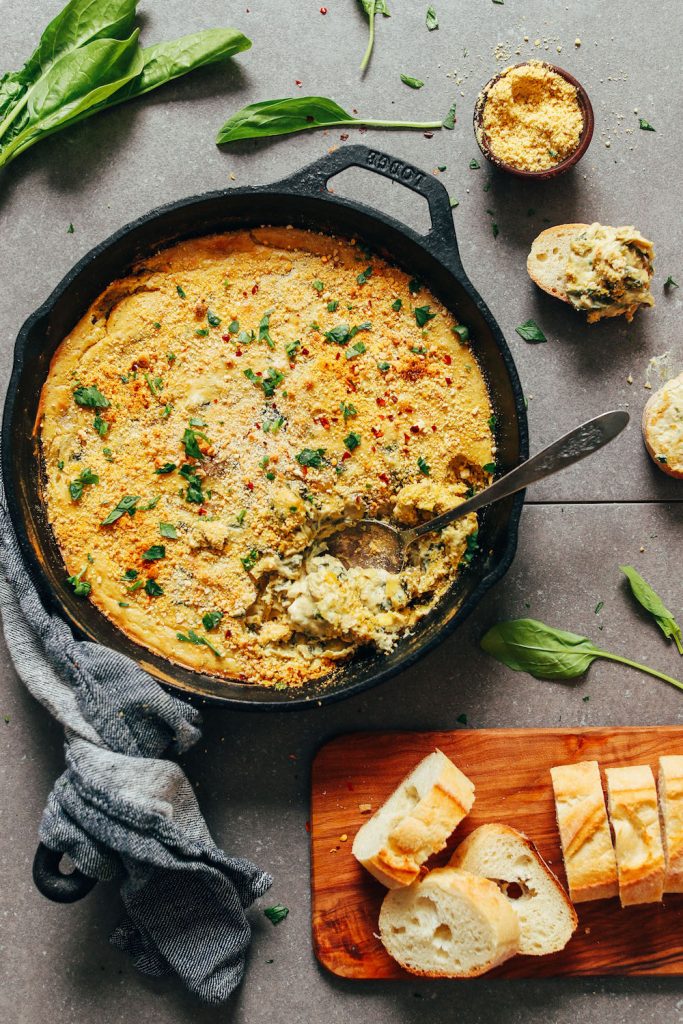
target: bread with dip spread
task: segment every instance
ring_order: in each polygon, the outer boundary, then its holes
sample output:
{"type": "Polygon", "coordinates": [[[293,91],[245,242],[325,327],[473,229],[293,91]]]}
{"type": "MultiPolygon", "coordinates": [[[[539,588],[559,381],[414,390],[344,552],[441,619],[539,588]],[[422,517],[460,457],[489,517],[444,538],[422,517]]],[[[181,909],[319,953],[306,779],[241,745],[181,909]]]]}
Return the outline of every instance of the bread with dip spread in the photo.
{"type": "Polygon", "coordinates": [[[575,309],[585,311],[589,324],[605,318],[623,315],[630,322],[639,307],[655,305],[649,288],[653,273],[654,246],[632,226],[613,227],[599,224],[570,223],[548,228],[539,234],[533,242],[527,261],[528,272],[533,281],[546,292],[572,305],[575,309]]]}
{"type": "Polygon", "coordinates": [[[360,828],[354,840],[352,851],[357,860],[376,878],[390,889],[408,885],[417,878],[422,864],[433,854],[443,849],[448,838],[462,819],[468,814],[474,802],[474,785],[440,750],[436,750],[418,764],[373,816],[360,828]]]}
{"type": "Polygon", "coordinates": [[[602,788],[598,763],[594,760],[551,768],[557,820],[570,895],[574,903],[613,897],[618,894],[617,868],[602,788]]]}
{"type": "Polygon", "coordinates": [[[679,755],[661,756],[659,760],[658,787],[666,864],[666,870],[664,892],[683,892],[683,756],[679,755]]]}
{"type": "Polygon", "coordinates": [[[619,884],[619,895],[622,906],[662,901],[665,875],[665,863],[661,837],[656,787],[651,768],[647,765],[606,768],[609,815],[614,832],[619,884]]]}
{"type": "Polygon", "coordinates": [[[518,952],[520,932],[519,920],[510,903],[494,882],[467,872],[448,867],[433,870],[420,881],[408,887],[388,892],[383,901],[379,919],[380,938],[388,953],[409,972],[432,977],[475,977],[493,968],[518,952]]]}
{"type": "Polygon", "coordinates": [[[449,861],[449,866],[470,872],[496,882],[518,918],[520,929],[519,952],[528,955],[543,955],[559,951],[565,947],[577,927],[578,921],[576,913],[564,889],[543,859],[530,839],[522,833],[504,824],[493,823],[480,826],[460,844],[449,861]]]}
{"type": "Polygon", "coordinates": [[[642,423],[644,441],[648,452],[659,469],[673,477],[683,479],[683,372],[676,377],[670,380],[650,397],[644,408],[642,423]]]}

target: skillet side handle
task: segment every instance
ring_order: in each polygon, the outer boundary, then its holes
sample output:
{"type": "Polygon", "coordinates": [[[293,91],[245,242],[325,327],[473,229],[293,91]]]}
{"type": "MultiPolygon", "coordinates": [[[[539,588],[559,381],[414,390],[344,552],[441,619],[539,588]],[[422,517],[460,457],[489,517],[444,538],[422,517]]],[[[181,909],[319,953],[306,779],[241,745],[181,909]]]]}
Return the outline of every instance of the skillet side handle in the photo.
{"type": "Polygon", "coordinates": [[[422,236],[422,241],[439,260],[448,264],[459,272],[462,268],[449,198],[446,188],[436,177],[417,168],[405,161],[378,150],[361,145],[349,145],[340,148],[278,183],[289,191],[298,195],[315,196],[327,192],[327,184],[330,179],[350,167],[357,167],[383,176],[408,188],[425,199],[429,207],[431,227],[426,236],[422,236]]]}
{"type": "Polygon", "coordinates": [[[35,854],[32,871],[34,883],[39,892],[49,900],[59,903],[73,903],[85,897],[96,884],[97,879],[87,876],[77,869],[69,874],[63,874],[60,870],[60,862],[63,855],[60,851],[54,851],[41,842],[38,846],[35,854]]]}

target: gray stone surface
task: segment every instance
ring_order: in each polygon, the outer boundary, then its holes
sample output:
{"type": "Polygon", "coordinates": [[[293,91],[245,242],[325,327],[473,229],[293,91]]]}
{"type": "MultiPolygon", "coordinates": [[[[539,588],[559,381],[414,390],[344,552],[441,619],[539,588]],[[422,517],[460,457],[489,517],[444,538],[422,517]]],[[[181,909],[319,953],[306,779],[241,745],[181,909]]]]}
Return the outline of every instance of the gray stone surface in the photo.
{"type": "MultiPolygon", "coordinates": [[[[339,144],[339,132],[317,133],[219,151],[212,142],[216,130],[231,111],[249,101],[297,92],[327,94],[369,116],[432,118],[458,99],[459,122],[454,133],[350,133],[429,170],[446,163],[443,179],[460,204],[454,213],[464,264],[508,336],[527,392],[533,448],[604,407],[627,406],[637,419],[608,451],[534,490],[523,518],[520,550],[512,570],[467,624],[428,658],[374,692],[335,706],[298,714],[245,715],[207,709],[204,741],[185,761],[217,840],[232,852],[250,855],[277,877],[271,896],[291,906],[290,918],[276,930],[254,910],[255,940],[246,982],[230,1006],[199,1009],[174,984],[142,979],[105,940],[117,917],[116,892],[101,886],[81,905],[53,907],[34,891],[29,873],[39,814],[62,759],[60,733],[23,691],[3,646],[0,662],[0,801],[0,1020],[13,1024],[148,1021],[179,1024],[191,1021],[282,1024],[293,1021],[445,1022],[462,1017],[476,1024],[683,1022],[683,981],[602,979],[517,983],[351,983],[330,977],[313,960],[309,932],[307,816],[310,755],[325,738],[355,728],[454,728],[463,712],[472,727],[672,723],[681,721],[682,697],[674,688],[618,666],[598,663],[579,684],[554,684],[511,673],[478,651],[479,635],[496,619],[528,614],[591,636],[606,647],[680,676],[682,662],[629,600],[617,564],[634,563],[680,614],[683,604],[680,561],[683,491],[650,465],[640,443],[637,418],[648,393],[643,387],[648,360],[668,349],[682,369],[681,292],[661,290],[669,273],[683,284],[680,244],[680,2],[673,0],[635,6],[611,0],[550,6],[544,1],[435,0],[442,27],[431,34],[423,26],[426,1],[392,5],[393,18],[378,23],[375,59],[363,83],[356,72],[366,37],[363,19],[351,0],[330,0],[328,15],[319,15],[319,2],[256,0],[249,5],[150,0],[142,7],[147,41],[226,22],[243,29],[255,43],[229,70],[211,70],[47,140],[12,165],[0,178],[4,282],[0,292],[0,376],[6,380],[14,337],[22,322],[82,254],[125,222],[165,201],[210,189],[275,180],[339,144]],[[520,183],[467,165],[476,152],[469,117],[478,88],[502,63],[531,55],[553,60],[574,72],[590,90],[597,118],[595,142],[574,174],[543,186],[520,183]],[[523,270],[528,244],[547,219],[634,223],[657,243],[656,310],[639,314],[632,326],[610,323],[588,329],[572,311],[534,289],[523,270]],[[546,346],[527,346],[513,327],[533,315],[551,338],[546,346]],[[420,76],[427,84],[417,93],[400,85],[399,72],[420,76]],[[655,134],[638,131],[635,108],[658,128],[655,134]]],[[[5,66],[18,66],[62,0],[2,4],[5,66]]],[[[426,215],[419,202],[397,187],[353,170],[333,186],[426,230],[426,215]]]]}

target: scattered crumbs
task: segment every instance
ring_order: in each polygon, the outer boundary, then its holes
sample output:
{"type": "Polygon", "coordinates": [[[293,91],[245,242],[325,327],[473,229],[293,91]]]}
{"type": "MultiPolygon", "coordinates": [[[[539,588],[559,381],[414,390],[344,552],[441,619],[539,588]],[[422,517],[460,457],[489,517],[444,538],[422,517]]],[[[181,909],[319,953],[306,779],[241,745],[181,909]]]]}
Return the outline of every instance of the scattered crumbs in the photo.
{"type": "Polygon", "coordinates": [[[627,384],[632,385],[633,381],[633,377],[631,373],[630,372],[628,376],[626,379],[627,384]]]}
{"type": "Polygon", "coordinates": [[[235,174],[231,172],[229,175],[229,179],[232,181],[234,181],[236,180],[236,176],[235,174]]]}
{"type": "Polygon", "coordinates": [[[370,813],[372,809],[372,805],[369,803],[362,803],[358,805],[361,814],[365,814],[370,813]]]}
{"type": "Polygon", "coordinates": [[[643,553],[645,552],[645,547],[641,545],[639,549],[640,552],[643,553]]]}
{"type": "Polygon", "coordinates": [[[653,383],[658,387],[675,375],[674,369],[671,358],[671,351],[667,350],[661,354],[653,357],[649,361],[646,371],[646,380],[643,386],[651,390],[653,383]]]}
{"type": "Polygon", "coordinates": [[[493,56],[497,62],[507,62],[511,60],[512,54],[509,45],[506,43],[497,43],[493,50],[493,56]]]}
{"type": "Polygon", "coordinates": [[[338,838],[340,838],[340,842],[347,842],[348,838],[348,834],[344,833],[338,838]]]}
{"type": "Polygon", "coordinates": [[[574,42],[574,46],[578,48],[582,45],[582,42],[580,38],[576,38],[574,42]]]}

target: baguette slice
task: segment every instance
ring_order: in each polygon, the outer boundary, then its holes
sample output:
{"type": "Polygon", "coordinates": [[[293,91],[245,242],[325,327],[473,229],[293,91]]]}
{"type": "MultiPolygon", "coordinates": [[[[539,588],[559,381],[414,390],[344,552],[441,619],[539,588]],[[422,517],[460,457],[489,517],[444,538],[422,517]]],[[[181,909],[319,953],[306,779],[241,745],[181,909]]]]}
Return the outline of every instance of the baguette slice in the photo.
{"type": "Polygon", "coordinates": [[[591,761],[551,768],[557,819],[570,895],[574,903],[614,897],[618,894],[617,866],[607,816],[598,763],[591,761]]]}
{"type": "Polygon", "coordinates": [[[421,865],[433,854],[443,849],[449,836],[470,810],[474,802],[474,785],[439,749],[421,761],[370,819],[360,828],[354,840],[352,851],[357,860],[376,878],[390,889],[411,884],[419,875],[421,865]]]}
{"type": "Polygon", "coordinates": [[[447,867],[434,870],[409,887],[388,892],[383,901],[379,920],[380,938],[389,954],[410,972],[431,977],[474,977],[480,975],[517,953],[519,938],[519,922],[507,899],[493,882],[466,872],[447,867]]]}
{"type": "Polygon", "coordinates": [[[559,951],[565,947],[578,925],[577,915],[566,893],[529,838],[519,831],[502,824],[486,824],[473,831],[455,851],[448,866],[468,871],[497,883],[518,918],[520,929],[519,953],[529,955],[543,955],[559,951]],[[514,887],[521,891],[515,898],[514,887]]]}
{"type": "Polygon", "coordinates": [[[666,383],[650,397],[644,408],[642,423],[643,436],[648,453],[660,470],[677,479],[683,479],[683,372],[666,383]]]}
{"type": "Polygon", "coordinates": [[[619,884],[619,893],[622,906],[662,901],[665,867],[661,837],[656,788],[651,768],[647,765],[605,769],[610,818],[614,832],[619,884]]]}
{"type": "Polygon", "coordinates": [[[552,227],[544,230],[534,240],[527,261],[527,269],[530,277],[540,288],[562,301],[569,302],[566,290],[566,267],[570,252],[570,245],[573,238],[583,230],[590,226],[583,223],[570,223],[552,227]]]}
{"type": "Polygon", "coordinates": [[[660,756],[659,762],[658,785],[666,861],[666,870],[664,892],[683,892],[683,756],[679,755],[660,756]]]}

